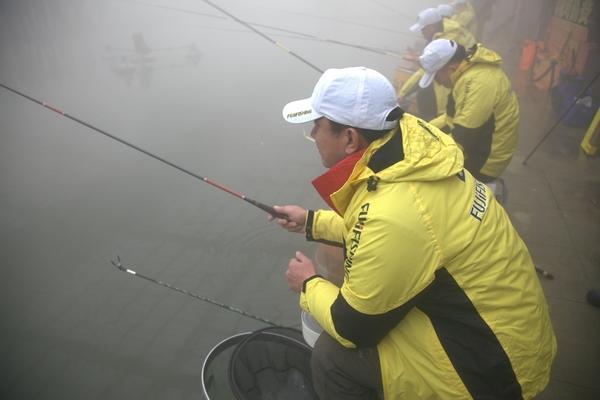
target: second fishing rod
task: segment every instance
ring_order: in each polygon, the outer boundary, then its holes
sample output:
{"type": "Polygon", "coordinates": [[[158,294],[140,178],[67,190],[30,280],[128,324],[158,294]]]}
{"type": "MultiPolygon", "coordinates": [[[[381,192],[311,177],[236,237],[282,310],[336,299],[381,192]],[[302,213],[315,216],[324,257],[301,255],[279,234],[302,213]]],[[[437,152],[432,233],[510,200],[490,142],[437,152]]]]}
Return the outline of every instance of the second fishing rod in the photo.
{"type": "Polygon", "coordinates": [[[243,194],[234,191],[206,177],[201,176],[148,151],[110,133],[94,126],[80,119],[66,113],[54,106],[23,93],[10,87],[0,83],[0,87],[5,89],[28,100],[44,107],[71,120],[89,128],[101,134],[144,154],[197,179],[247,202],[256,207],[266,212],[275,218],[288,219],[286,215],[279,213],[271,206],[250,198],[243,194]]]}

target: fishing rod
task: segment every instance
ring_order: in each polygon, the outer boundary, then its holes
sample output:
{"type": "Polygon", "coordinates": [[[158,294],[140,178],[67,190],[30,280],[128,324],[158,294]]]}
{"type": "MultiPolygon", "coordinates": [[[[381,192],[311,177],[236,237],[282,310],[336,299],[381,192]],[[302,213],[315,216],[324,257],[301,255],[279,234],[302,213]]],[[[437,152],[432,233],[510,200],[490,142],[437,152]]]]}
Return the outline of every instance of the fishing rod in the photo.
{"type": "MultiPolygon", "coordinates": [[[[286,47],[272,39],[263,33],[251,27],[260,27],[289,33],[318,41],[349,47],[355,48],[382,55],[398,58],[402,58],[402,55],[395,52],[368,46],[360,45],[332,39],[323,38],[318,36],[296,31],[281,28],[249,21],[244,21],[237,18],[226,12],[225,10],[219,9],[219,10],[259,35],[280,47],[282,47],[286,52],[290,52],[286,47]]],[[[135,1],[136,4],[170,10],[188,14],[198,14],[208,16],[207,14],[201,13],[191,10],[166,6],[160,6],[139,1],[135,1]]],[[[314,68],[320,72],[322,71],[293,52],[292,55],[299,59],[303,62],[314,68]]],[[[218,16],[210,15],[212,17],[224,18],[218,16]]]]}
{"type": "Polygon", "coordinates": [[[397,35],[410,37],[413,38],[418,38],[418,35],[409,31],[408,32],[402,31],[397,30],[384,27],[370,25],[342,19],[323,16],[317,15],[301,12],[287,12],[293,14],[310,17],[311,18],[318,19],[355,26],[372,30],[376,30],[380,31],[389,32],[397,35]]]}
{"type": "MultiPolygon", "coordinates": [[[[333,39],[322,38],[314,35],[263,24],[247,21],[243,21],[254,27],[260,27],[280,31],[300,36],[314,40],[360,49],[366,51],[373,52],[381,55],[390,56],[397,58],[402,58],[402,55],[395,52],[382,49],[345,42],[333,39]]],[[[207,16],[224,19],[225,17],[201,13],[191,10],[167,6],[161,6],[133,0],[127,0],[137,4],[150,7],[154,7],[189,14],[198,14],[203,16],[207,16]]]]}
{"type": "MultiPolygon", "coordinates": [[[[306,13],[296,12],[286,12],[289,13],[306,16],[314,18],[323,19],[341,23],[349,24],[369,29],[386,31],[403,36],[409,36],[415,38],[415,34],[381,27],[358,23],[350,21],[313,15],[306,13]]],[[[129,2],[149,7],[153,7],[182,12],[183,13],[194,14],[207,17],[224,19],[223,17],[199,12],[193,10],[153,4],[137,0],[120,0],[123,2],[129,2]]],[[[411,21],[414,21],[414,16],[410,16],[394,11],[396,13],[401,17],[411,21]]],[[[250,22],[246,21],[245,22],[251,25],[258,25],[250,22]]],[[[287,11],[277,10],[285,12],[287,11]]]]}
{"type": "Polygon", "coordinates": [[[186,13],[193,14],[205,17],[217,19],[226,19],[225,17],[217,15],[205,13],[200,12],[187,9],[183,9],[175,7],[169,6],[165,6],[153,4],[146,3],[142,1],[132,0],[121,0],[121,2],[126,3],[136,3],[140,5],[171,10],[178,11],[186,13]]]}
{"type": "Polygon", "coordinates": [[[402,58],[403,56],[395,52],[368,46],[365,46],[341,41],[334,39],[330,39],[321,37],[314,35],[296,31],[277,27],[269,25],[262,24],[251,22],[247,22],[254,26],[261,27],[274,30],[288,33],[300,36],[305,38],[328,43],[349,47],[355,48],[366,51],[371,52],[382,55],[395,57],[398,58],[402,58]]]}
{"type": "Polygon", "coordinates": [[[528,161],[531,157],[543,143],[552,133],[564,119],[575,105],[576,105],[598,78],[600,75],[599,71],[584,88],[580,92],[573,100],[569,106],[562,114],[555,123],[542,138],[538,143],[531,151],[527,156],[521,164],[526,165],[528,161]]]}
{"type": "Polygon", "coordinates": [[[118,137],[113,135],[106,131],[100,129],[84,121],[66,113],[56,107],[45,102],[41,101],[5,85],[0,82],[0,86],[9,91],[46,108],[69,119],[89,128],[101,134],[157,160],[182,172],[245,201],[258,208],[266,212],[275,218],[288,219],[287,215],[277,212],[273,207],[248,197],[243,194],[236,192],[205,177],[199,175],[181,167],[171,162],[118,137]]]}
{"type": "Polygon", "coordinates": [[[241,315],[267,324],[276,327],[281,327],[281,326],[267,319],[251,314],[240,309],[217,301],[213,299],[195,294],[188,291],[150,277],[139,273],[123,265],[119,256],[116,256],[116,260],[110,260],[111,264],[121,271],[167,288],[184,294],[227,310],[241,315]]]}
{"type": "Polygon", "coordinates": [[[218,10],[232,19],[237,22],[241,24],[265,39],[285,51],[292,56],[296,58],[310,67],[322,74],[324,71],[316,66],[305,59],[271,38],[252,26],[248,23],[238,18],[232,14],[215,4],[209,0],[201,0],[205,3],[209,5],[218,10]]]}

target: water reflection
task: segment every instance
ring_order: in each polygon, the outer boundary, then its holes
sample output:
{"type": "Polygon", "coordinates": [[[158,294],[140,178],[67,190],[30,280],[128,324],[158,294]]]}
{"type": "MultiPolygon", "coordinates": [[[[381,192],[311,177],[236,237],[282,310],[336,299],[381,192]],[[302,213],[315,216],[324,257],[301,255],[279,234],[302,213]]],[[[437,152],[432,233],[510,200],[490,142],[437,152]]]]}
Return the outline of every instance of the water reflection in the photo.
{"type": "Polygon", "coordinates": [[[132,41],[133,47],[116,47],[108,45],[104,47],[106,52],[103,58],[107,61],[110,68],[113,73],[129,85],[136,81],[143,87],[147,89],[150,85],[153,73],[158,70],[174,69],[179,68],[192,68],[197,67],[202,59],[202,53],[198,50],[197,45],[193,43],[187,46],[172,46],[159,48],[148,46],[143,33],[138,32],[132,34],[132,41]]]}
{"type": "MultiPolygon", "coordinates": [[[[284,279],[285,266],[296,249],[312,255],[316,249],[299,237],[286,235],[259,210],[104,137],[82,125],[0,89],[0,232],[3,275],[0,286],[3,327],[0,334],[2,384],[0,398],[189,398],[199,394],[200,365],[208,350],[226,336],[260,327],[260,323],[115,271],[108,261],[118,253],[152,277],[224,303],[243,306],[244,310],[284,325],[300,326],[297,298],[289,292],[284,279]]],[[[313,208],[324,206],[308,182],[323,171],[314,147],[281,120],[281,106],[291,99],[309,95],[318,75],[313,69],[237,22],[196,0],[152,0],[157,7],[146,7],[134,1],[46,0],[0,0],[0,82],[51,104],[92,125],[267,204],[295,202],[313,208]]],[[[238,0],[222,3],[239,19],[264,25],[265,34],[274,34],[273,26],[289,32],[284,44],[310,62],[325,67],[363,65],[391,73],[398,62],[394,58],[343,43],[377,49],[404,48],[408,39],[401,22],[384,7],[367,7],[342,1],[266,1],[258,5],[238,0]],[[378,30],[363,22],[378,20],[378,30]],[[307,35],[331,40],[307,40],[307,35]]]]}

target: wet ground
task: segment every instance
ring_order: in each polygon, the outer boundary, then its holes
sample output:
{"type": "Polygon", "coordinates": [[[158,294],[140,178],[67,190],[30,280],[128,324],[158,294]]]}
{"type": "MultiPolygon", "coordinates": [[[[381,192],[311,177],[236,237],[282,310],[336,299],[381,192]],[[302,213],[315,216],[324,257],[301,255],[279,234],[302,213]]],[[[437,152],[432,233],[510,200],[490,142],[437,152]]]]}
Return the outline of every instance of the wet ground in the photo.
{"type": "Polygon", "coordinates": [[[600,287],[600,158],[589,159],[578,147],[586,130],[560,125],[523,166],[524,159],[547,132],[556,119],[546,93],[530,93],[521,97],[522,122],[519,149],[505,176],[509,192],[506,208],[514,225],[525,241],[537,266],[553,274],[554,280],[540,278],[550,307],[551,316],[558,343],[558,350],[550,384],[540,399],[596,399],[600,390],[597,373],[600,369],[600,310],[586,303],[585,297],[588,289],[600,287]]]}
{"type": "MultiPolygon", "coordinates": [[[[8,399],[200,398],[200,366],[209,349],[225,337],[262,327],[262,323],[115,270],[110,261],[118,254],[130,269],[287,326],[300,326],[297,299],[287,288],[283,274],[288,260],[297,248],[314,255],[315,247],[267,222],[263,211],[10,92],[0,88],[0,232],[2,328],[0,332],[1,372],[0,397],[8,399]]],[[[313,145],[302,136],[302,129],[284,124],[280,110],[287,101],[309,96],[322,68],[365,65],[392,77],[399,60],[384,51],[400,53],[417,38],[406,31],[418,10],[436,1],[401,8],[398,2],[365,0],[350,3],[342,1],[217,1],[218,5],[300,56],[306,63],[202,1],[57,1],[53,2],[0,0],[0,83],[57,106],[70,115],[135,144],[193,172],[269,204],[297,203],[312,208],[323,206],[307,182],[323,171],[313,145]],[[346,44],[372,47],[376,50],[360,49],[346,44]]],[[[542,399],[593,399],[600,389],[596,376],[600,366],[600,312],[583,301],[589,287],[600,287],[600,179],[598,158],[587,159],[577,150],[583,130],[560,127],[524,167],[520,162],[550,126],[553,118],[546,95],[532,92],[521,98],[523,121],[519,150],[506,176],[509,192],[507,209],[539,266],[555,274],[555,281],[543,281],[559,342],[559,352],[550,387],[542,399]]]]}

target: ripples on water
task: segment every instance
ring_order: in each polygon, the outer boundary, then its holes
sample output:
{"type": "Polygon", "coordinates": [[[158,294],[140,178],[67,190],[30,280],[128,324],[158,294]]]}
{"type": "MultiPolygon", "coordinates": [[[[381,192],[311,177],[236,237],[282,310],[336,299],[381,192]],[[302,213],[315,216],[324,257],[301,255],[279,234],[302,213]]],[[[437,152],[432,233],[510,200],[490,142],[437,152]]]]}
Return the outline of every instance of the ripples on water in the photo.
{"type": "MultiPolygon", "coordinates": [[[[1,398],[166,398],[197,397],[199,390],[199,369],[206,352],[225,336],[258,328],[261,324],[115,270],[108,262],[117,254],[146,275],[244,309],[286,325],[300,325],[297,297],[288,290],[284,275],[287,262],[297,248],[312,256],[316,248],[297,236],[282,231],[257,209],[24,99],[0,89],[0,228],[3,271],[2,288],[4,325],[0,333],[3,378],[1,398]]],[[[323,206],[307,182],[323,171],[313,145],[303,138],[301,130],[283,123],[280,109],[288,101],[309,96],[319,74],[263,38],[199,1],[21,1],[0,1],[0,81],[173,162],[268,204],[296,203],[313,208],[323,206]]],[[[320,68],[366,65],[391,77],[398,59],[323,39],[400,52],[413,41],[406,29],[422,4],[400,7],[397,2],[287,1],[225,1],[217,4],[263,31],[320,68]]]]}

